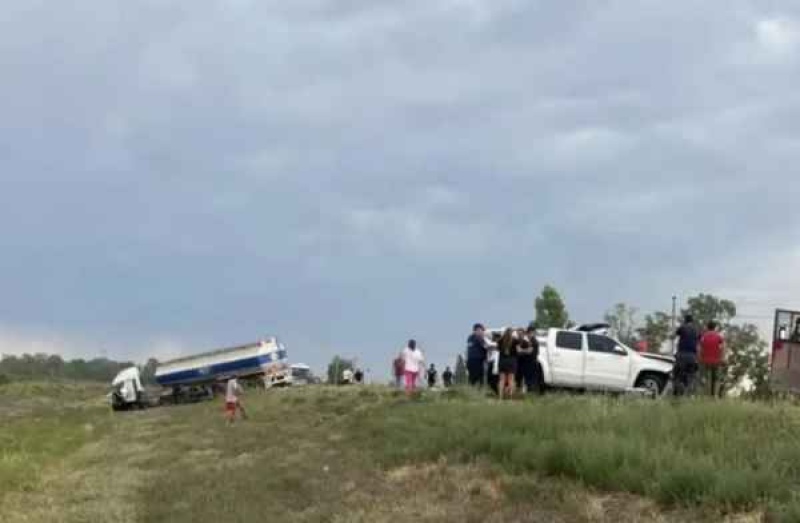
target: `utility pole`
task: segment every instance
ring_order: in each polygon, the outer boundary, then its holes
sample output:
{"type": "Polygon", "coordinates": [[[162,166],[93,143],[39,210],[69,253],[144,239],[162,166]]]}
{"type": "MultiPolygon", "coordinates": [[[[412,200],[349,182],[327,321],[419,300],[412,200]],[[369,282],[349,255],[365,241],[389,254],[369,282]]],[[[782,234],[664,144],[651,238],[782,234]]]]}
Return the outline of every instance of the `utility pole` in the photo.
{"type": "Polygon", "coordinates": [[[675,352],[675,338],[674,334],[676,330],[676,307],[677,297],[673,295],[672,300],[672,305],[671,328],[671,337],[670,335],[671,343],[671,353],[674,354],[675,352]]]}

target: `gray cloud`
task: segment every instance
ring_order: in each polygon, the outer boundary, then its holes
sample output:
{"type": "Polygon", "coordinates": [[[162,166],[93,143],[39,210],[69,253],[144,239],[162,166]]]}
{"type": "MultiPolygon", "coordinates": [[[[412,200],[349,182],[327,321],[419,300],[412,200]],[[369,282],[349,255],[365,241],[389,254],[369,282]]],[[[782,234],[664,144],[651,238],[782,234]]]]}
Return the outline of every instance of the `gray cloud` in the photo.
{"type": "Polygon", "coordinates": [[[476,319],[498,323],[528,320],[535,291],[548,281],[559,285],[578,319],[596,319],[613,301],[626,300],[646,308],[667,307],[672,293],[736,290],[758,315],[783,298],[780,280],[756,275],[799,268],[797,258],[780,254],[798,241],[798,218],[791,215],[800,181],[790,170],[798,158],[800,12],[789,3],[732,2],[723,7],[697,1],[645,4],[458,0],[252,2],[240,0],[199,5],[189,2],[86,2],[78,6],[12,0],[0,16],[0,185],[0,325],[4,327],[0,350],[16,350],[28,340],[70,339],[53,345],[138,357],[237,342],[271,331],[280,333],[307,361],[321,366],[334,351],[352,352],[377,369],[405,338],[417,335],[439,362],[460,350],[465,329],[476,319]]]}

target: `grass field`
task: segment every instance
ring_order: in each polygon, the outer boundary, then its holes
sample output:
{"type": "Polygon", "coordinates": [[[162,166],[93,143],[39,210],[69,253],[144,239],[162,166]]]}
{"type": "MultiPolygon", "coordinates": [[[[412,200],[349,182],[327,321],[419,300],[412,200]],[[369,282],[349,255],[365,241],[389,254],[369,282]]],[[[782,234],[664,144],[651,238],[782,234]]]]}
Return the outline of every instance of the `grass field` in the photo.
{"type": "Polygon", "coordinates": [[[83,521],[156,521],[160,522],[237,521],[341,522],[452,521],[674,522],[683,521],[800,521],[800,410],[788,404],[692,401],[681,403],[585,396],[554,396],[502,403],[468,391],[430,392],[412,401],[384,388],[336,389],[324,387],[249,393],[245,399],[251,419],[231,427],[224,426],[220,402],[115,414],[104,404],[102,387],[62,384],[11,384],[0,388],[0,522],[83,521]]]}

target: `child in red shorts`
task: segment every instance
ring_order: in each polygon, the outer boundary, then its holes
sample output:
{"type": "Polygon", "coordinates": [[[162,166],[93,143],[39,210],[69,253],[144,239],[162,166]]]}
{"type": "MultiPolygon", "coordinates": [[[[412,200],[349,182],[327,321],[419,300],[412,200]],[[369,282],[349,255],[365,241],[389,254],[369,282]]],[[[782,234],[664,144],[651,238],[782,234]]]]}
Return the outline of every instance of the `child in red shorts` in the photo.
{"type": "Polygon", "coordinates": [[[237,411],[239,411],[242,419],[247,419],[246,413],[239,398],[243,391],[236,378],[233,377],[228,380],[226,385],[225,406],[225,416],[228,424],[230,425],[234,423],[237,411]]]}

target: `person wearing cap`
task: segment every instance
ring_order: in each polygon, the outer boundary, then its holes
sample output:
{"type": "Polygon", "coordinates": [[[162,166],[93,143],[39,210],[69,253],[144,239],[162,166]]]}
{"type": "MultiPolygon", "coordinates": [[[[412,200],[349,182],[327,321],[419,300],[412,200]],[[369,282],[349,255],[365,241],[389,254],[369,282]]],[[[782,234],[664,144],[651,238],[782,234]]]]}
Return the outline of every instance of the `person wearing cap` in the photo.
{"type": "Polygon", "coordinates": [[[467,368],[469,385],[481,387],[484,381],[484,371],[486,364],[489,345],[486,339],[484,326],[477,322],[473,327],[473,331],[467,340],[467,368]]]}

